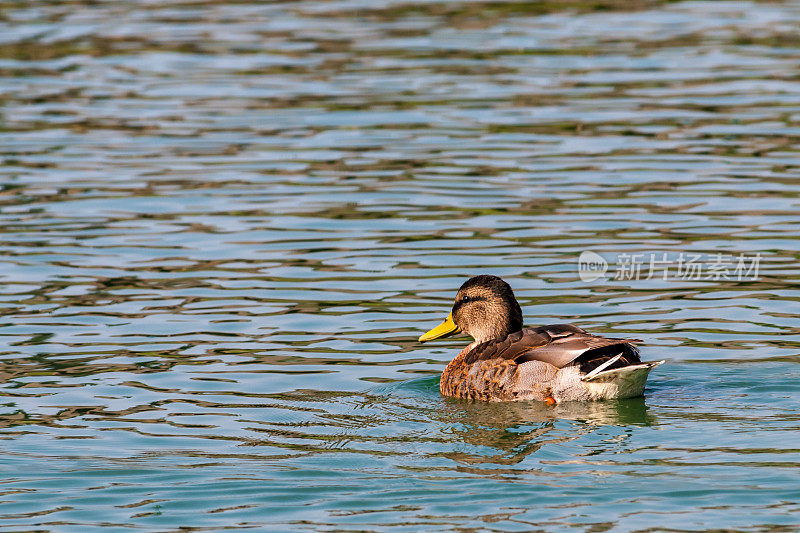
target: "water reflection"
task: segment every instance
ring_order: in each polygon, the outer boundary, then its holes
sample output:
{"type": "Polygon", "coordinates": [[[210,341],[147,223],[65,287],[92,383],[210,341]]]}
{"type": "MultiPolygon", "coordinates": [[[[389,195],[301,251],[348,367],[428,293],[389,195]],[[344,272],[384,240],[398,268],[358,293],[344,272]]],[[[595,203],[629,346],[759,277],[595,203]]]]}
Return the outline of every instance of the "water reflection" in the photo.
{"type": "Polygon", "coordinates": [[[441,421],[452,425],[448,431],[452,435],[454,443],[463,442],[475,447],[476,451],[472,453],[460,452],[446,455],[452,459],[470,464],[487,463],[509,465],[520,463],[530,454],[534,453],[544,446],[571,441],[590,433],[599,426],[608,425],[623,426],[656,424],[656,418],[649,413],[643,397],[626,400],[588,403],[568,402],[551,407],[535,402],[490,403],[462,400],[448,400],[448,406],[441,421]],[[580,423],[571,426],[571,432],[554,431],[557,420],[572,420],[580,423]]]}

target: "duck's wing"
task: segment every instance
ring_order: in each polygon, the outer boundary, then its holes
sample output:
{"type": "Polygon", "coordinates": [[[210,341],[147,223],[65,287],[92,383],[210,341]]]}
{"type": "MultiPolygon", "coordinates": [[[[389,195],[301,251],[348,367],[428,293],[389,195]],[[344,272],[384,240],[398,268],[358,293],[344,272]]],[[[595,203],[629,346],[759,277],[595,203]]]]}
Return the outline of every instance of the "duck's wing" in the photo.
{"type": "Polygon", "coordinates": [[[584,371],[584,362],[598,360],[596,364],[587,366],[596,366],[619,353],[623,354],[623,365],[639,362],[638,351],[632,343],[641,341],[634,339],[609,338],[592,335],[574,325],[558,324],[525,329],[508,335],[505,339],[486,342],[476,346],[466,355],[465,362],[469,364],[483,360],[495,359],[510,360],[518,364],[528,361],[542,361],[559,368],[563,368],[585,355],[581,360],[581,366],[584,371]]]}

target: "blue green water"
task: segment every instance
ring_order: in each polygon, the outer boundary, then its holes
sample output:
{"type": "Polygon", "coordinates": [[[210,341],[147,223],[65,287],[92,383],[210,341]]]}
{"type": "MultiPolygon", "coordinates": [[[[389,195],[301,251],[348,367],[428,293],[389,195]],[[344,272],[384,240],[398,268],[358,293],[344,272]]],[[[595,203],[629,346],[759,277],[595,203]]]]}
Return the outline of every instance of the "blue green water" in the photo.
{"type": "Polygon", "coordinates": [[[0,531],[262,530],[267,531],[794,531],[800,528],[800,274],[800,152],[799,5],[795,3],[703,2],[293,2],[0,0],[0,531]],[[503,276],[514,288],[529,324],[573,322],[596,334],[641,338],[643,359],[668,361],[651,373],[645,398],[587,404],[488,404],[445,399],[438,394],[438,374],[467,340],[460,338],[421,345],[415,339],[446,316],[458,285],[478,272],[503,276]],[[621,254],[676,258],[682,253],[701,255],[706,267],[716,255],[760,257],[759,272],[751,277],[614,279],[621,254]],[[588,283],[578,278],[578,256],[590,249],[611,263],[608,275],[588,283]]]}

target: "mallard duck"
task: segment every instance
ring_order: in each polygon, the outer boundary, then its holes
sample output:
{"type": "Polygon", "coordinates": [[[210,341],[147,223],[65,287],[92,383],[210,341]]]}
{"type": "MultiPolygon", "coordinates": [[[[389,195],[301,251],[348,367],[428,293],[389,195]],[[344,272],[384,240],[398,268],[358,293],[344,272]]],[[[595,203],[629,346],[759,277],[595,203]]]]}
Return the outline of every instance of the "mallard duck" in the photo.
{"type": "Polygon", "coordinates": [[[443,322],[420,337],[419,341],[424,342],[464,332],[475,340],[462,350],[446,367],[440,379],[440,392],[446,396],[494,401],[537,400],[552,404],[564,401],[584,401],[642,396],[649,371],[665,361],[641,362],[635,339],[609,338],[593,335],[574,325],[562,324],[524,328],[521,309],[510,286],[498,276],[480,275],[467,280],[459,289],[451,312],[443,322]]]}

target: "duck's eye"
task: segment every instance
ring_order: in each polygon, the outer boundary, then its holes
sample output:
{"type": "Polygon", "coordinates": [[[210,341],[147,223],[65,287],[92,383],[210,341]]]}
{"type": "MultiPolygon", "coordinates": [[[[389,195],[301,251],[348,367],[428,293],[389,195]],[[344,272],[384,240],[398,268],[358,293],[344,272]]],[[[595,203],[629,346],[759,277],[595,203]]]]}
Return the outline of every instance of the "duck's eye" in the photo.
{"type": "Polygon", "coordinates": [[[461,300],[462,303],[467,303],[473,300],[474,299],[468,296],[464,296],[461,300]]]}

